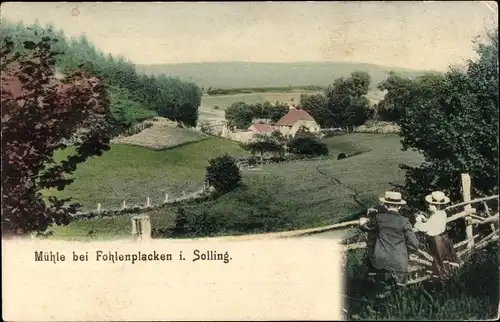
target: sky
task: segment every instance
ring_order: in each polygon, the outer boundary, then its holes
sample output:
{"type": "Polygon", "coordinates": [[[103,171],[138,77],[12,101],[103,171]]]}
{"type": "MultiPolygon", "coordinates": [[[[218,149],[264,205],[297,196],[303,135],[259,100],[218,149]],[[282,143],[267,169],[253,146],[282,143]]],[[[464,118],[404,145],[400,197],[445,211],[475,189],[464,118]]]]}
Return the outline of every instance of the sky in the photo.
{"type": "Polygon", "coordinates": [[[103,52],[126,57],[136,64],[149,64],[228,61],[282,62],[331,61],[357,62],[418,69],[446,70],[450,65],[460,64],[475,55],[472,42],[475,37],[498,25],[498,6],[496,2],[483,1],[365,2],[225,2],[107,3],[1,3],[1,18],[14,22],[32,23],[37,19],[41,24],[52,23],[59,29],[63,29],[68,36],[77,36],[83,34],[103,52]]]}

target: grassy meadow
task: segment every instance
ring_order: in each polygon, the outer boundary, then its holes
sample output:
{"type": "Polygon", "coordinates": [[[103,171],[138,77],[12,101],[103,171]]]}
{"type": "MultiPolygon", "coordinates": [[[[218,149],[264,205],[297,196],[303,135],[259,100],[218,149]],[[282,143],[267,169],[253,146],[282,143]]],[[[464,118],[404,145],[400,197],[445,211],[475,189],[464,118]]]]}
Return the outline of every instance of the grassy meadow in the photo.
{"type": "MultiPolygon", "coordinates": [[[[375,202],[377,197],[394,182],[402,182],[404,174],[398,167],[400,163],[413,164],[421,161],[420,156],[412,152],[402,152],[398,135],[351,134],[324,139],[330,150],[330,157],[266,165],[260,170],[242,170],[242,186],[215,200],[191,205],[185,207],[187,213],[205,211],[228,221],[234,221],[235,225],[223,234],[242,233],[237,223],[244,222],[246,217],[256,211],[272,213],[281,218],[280,230],[310,227],[342,221],[347,216],[364,208],[356,200],[369,204],[375,202]],[[351,154],[360,154],[341,160],[335,159],[340,152],[351,154]]],[[[202,182],[208,160],[215,156],[226,152],[233,155],[244,154],[236,142],[215,138],[163,151],[155,151],[144,148],[124,145],[113,145],[112,149],[101,157],[95,158],[80,166],[75,174],[75,182],[59,194],[73,197],[89,209],[95,209],[97,201],[105,208],[109,206],[118,207],[125,198],[129,204],[144,203],[146,196],[150,196],[153,202],[162,199],[165,191],[188,190],[198,188],[202,182]]],[[[90,230],[98,236],[129,235],[130,225],[128,216],[71,222],[69,226],[56,228],[54,237],[69,238],[86,238],[90,230]]],[[[162,229],[170,227],[175,214],[174,209],[167,208],[150,213],[153,226],[162,229]]]]}
{"type": "MultiPolygon", "coordinates": [[[[201,107],[204,109],[212,109],[217,105],[222,111],[232,104],[238,102],[244,102],[248,104],[264,103],[264,102],[268,101],[274,104],[276,102],[282,102],[291,105],[297,105],[300,101],[300,96],[304,94],[308,94],[321,93],[321,91],[313,91],[302,89],[304,90],[300,90],[289,92],[257,92],[220,95],[202,95],[201,107]]],[[[383,99],[384,93],[377,90],[371,90],[367,96],[371,103],[375,104],[383,99]]]]}
{"type": "Polygon", "coordinates": [[[346,319],[363,321],[372,320],[392,320],[397,321],[414,320],[427,320],[431,321],[448,320],[493,320],[498,318],[499,288],[499,269],[498,244],[491,244],[490,246],[472,254],[467,263],[447,281],[432,281],[411,285],[402,289],[398,288],[391,289],[384,298],[377,298],[376,295],[383,291],[384,285],[367,279],[367,266],[365,260],[366,252],[362,250],[349,251],[346,271],[346,283],[345,298],[347,306],[346,319]]]}
{"type": "MultiPolygon", "coordinates": [[[[86,210],[96,209],[96,204],[101,202],[103,209],[120,207],[124,199],[129,205],[145,203],[146,197],[151,197],[151,203],[158,203],[164,199],[165,192],[172,196],[180,196],[182,190],[190,192],[200,188],[203,183],[206,168],[209,159],[226,152],[235,155],[247,153],[239,147],[238,143],[220,138],[211,137],[205,140],[186,144],[172,149],[160,150],[155,150],[144,147],[121,144],[112,144],[111,149],[99,157],[94,157],[79,166],[73,177],[75,181],[62,191],[52,190],[47,191],[45,195],[54,195],[62,197],[74,197],[75,201],[81,203],[86,210]]],[[[58,160],[72,153],[72,149],[68,149],[56,154],[58,160]]]]}
{"type": "Polygon", "coordinates": [[[230,106],[232,104],[238,102],[244,102],[248,104],[252,104],[263,103],[268,101],[274,104],[276,102],[282,102],[291,105],[298,104],[300,101],[300,95],[308,93],[315,93],[313,92],[304,91],[302,92],[270,92],[262,93],[256,92],[225,95],[203,95],[201,103],[201,108],[213,108],[216,106],[223,110],[230,106]]]}

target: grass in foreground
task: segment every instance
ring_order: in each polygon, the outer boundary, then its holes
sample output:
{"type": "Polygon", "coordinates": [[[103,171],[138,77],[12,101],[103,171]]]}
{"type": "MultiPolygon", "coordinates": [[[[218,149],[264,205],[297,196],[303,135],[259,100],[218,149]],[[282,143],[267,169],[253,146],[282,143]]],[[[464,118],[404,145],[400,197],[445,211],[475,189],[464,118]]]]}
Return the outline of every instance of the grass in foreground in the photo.
{"type": "MultiPolygon", "coordinates": [[[[325,140],[333,153],[331,158],[266,165],[262,170],[243,170],[243,185],[216,200],[184,207],[186,213],[191,216],[206,214],[208,220],[212,222],[215,231],[224,234],[232,234],[284,230],[313,227],[339,222],[348,216],[372,205],[383,191],[391,187],[391,182],[401,182],[405,175],[398,167],[400,163],[413,164],[422,161],[417,153],[400,151],[399,136],[389,135],[372,135],[354,134],[329,138],[325,140]],[[341,160],[336,160],[336,152],[352,153],[359,151],[368,151],[362,154],[341,160]]],[[[206,141],[164,152],[158,156],[159,161],[151,161],[147,167],[138,162],[130,167],[130,175],[120,170],[122,181],[140,170],[147,177],[149,172],[158,173],[158,169],[164,157],[163,180],[178,178],[181,185],[183,178],[194,176],[193,172],[199,171],[200,181],[203,177],[206,163],[200,161],[207,158],[201,147],[206,141]],[[199,152],[204,158],[197,156],[199,152]],[[167,169],[176,171],[171,173],[167,169]]],[[[66,227],[58,227],[55,235],[66,236],[87,236],[90,230],[97,231],[99,235],[111,233],[126,235],[130,234],[129,215],[125,218],[98,219],[87,221],[75,222],[66,227]],[[117,225],[110,231],[106,228],[115,220],[117,225]],[[99,229],[101,221],[104,228],[99,229]]],[[[150,213],[154,228],[161,230],[170,228],[176,213],[174,207],[150,213]]],[[[97,189],[103,190],[99,185],[107,184],[105,180],[97,184],[98,177],[94,180],[80,177],[81,192],[73,188],[67,192],[83,194],[88,201],[96,201],[92,198],[97,189]]],[[[145,196],[137,189],[151,189],[147,181],[139,182],[130,180],[127,187],[136,191],[129,190],[128,196],[145,196]]],[[[101,169],[98,174],[116,178],[117,172],[108,175],[101,169]]],[[[117,205],[124,199],[116,198],[117,205]]],[[[91,176],[91,166],[87,170],[91,176]]],[[[149,157],[143,160],[150,160],[155,158],[149,157]]],[[[116,163],[113,167],[122,167],[116,163]]],[[[150,175],[153,180],[160,180],[150,175]]]]}
{"type": "MultiPolygon", "coordinates": [[[[165,192],[174,197],[180,196],[182,191],[190,192],[200,188],[203,183],[208,160],[226,152],[234,155],[245,154],[238,144],[228,140],[212,137],[208,139],[167,150],[157,151],[142,147],[128,145],[112,144],[110,151],[105,152],[102,156],[89,159],[86,163],[80,164],[73,176],[75,181],[63,191],[51,190],[47,191],[45,195],[55,195],[61,197],[74,197],[75,201],[80,203],[88,210],[95,209],[98,202],[102,204],[103,209],[120,207],[122,202],[126,200],[128,205],[145,203],[146,197],[150,196],[152,204],[163,201],[165,192]]],[[[71,153],[71,148],[59,153],[56,157],[61,158],[71,153]]]]}
{"type": "Polygon", "coordinates": [[[385,299],[376,299],[376,295],[383,285],[370,283],[366,278],[366,266],[362,260],[366,253],[360,250],[351,252],[348,257],[348,266],[346,272],[346,296],[348,315],[348,320],[469,320],[492,319],[497,318],[499,298],[498,244],[494,244],[472,255],[467,264],[454,276],[450,280],[443,282],[428,282],[409,286],[403,289],[393,289],[385,299]]]}

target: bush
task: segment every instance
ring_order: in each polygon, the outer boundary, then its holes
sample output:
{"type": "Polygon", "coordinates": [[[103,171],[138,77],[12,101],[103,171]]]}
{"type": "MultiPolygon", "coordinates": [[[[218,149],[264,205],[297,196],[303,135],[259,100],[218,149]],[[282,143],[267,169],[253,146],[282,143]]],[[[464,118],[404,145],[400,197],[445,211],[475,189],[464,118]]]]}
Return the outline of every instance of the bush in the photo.
{"type": "Polygon", "coordinates": [[[241,176],[239,168],[233,158],[227,154],[217,157],[208,161],[210,165],[208,165],[206,173],[206,180],[208,184],[214,187],[219,194],[226,193],[233,189],[238,185],[241,180],[241,176]]]}
{"type": "Polygon", "coordinates": [[[337,160],[341,160],[342,159],[347,158],[347,154],[343,153],[340,153],[337,158],[337,160]]]}
{"type": "Polygon", "coordinates": [[[310,137],[297,137],[292,139],[288,146],[288,151],[291,153],[301,155],[317,156],[324,155],[328,155],[328,147],[323,143],[314,138],[310,137]]]}
{"type": "Polygon", "coordinates": [[[208,125],[210,124],[204,123],[203,122],[200,126],[200,130],[201,132],[209,135],[213,135],[213,133],[212,128],[208,125]]]}
{"type": "Polygon", "coordinates": [[[195,211],[192,210],[188,213],[183,207],[177,208],[173,229],[165,229],[156,231],[155,235],[159,237],[173,236],[176,237],[210,237],[224,231],[226,221],[218,214],[207,210],[195,211]]]}

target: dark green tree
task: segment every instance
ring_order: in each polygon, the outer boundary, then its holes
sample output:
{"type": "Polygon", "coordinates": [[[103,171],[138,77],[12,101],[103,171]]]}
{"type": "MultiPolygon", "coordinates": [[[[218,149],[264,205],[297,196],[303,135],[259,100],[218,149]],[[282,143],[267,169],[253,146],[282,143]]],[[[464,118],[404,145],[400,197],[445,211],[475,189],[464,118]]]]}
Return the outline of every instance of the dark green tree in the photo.
{"type": "Polygon", "coordinates": [[[209,160],[209,166],[207,167],[205,179],[208,184],[214,187],[219,194],[226,193],[233,189],[239,184],[241,180],[241,176],[239,168],[236,163],[233,157],[227,154],[220,156],[213,159],[209,160]]]}
{"type": "Polygon", "coordinates": [[[244,129],[248,128],[251,124],[254,115],[251,108],[246,103],[242,102],[236,102],[229,106],[225,111],[225,117],[228,123],[228,126],[233,127],[240,129],[244,129]]]}
{"type": "Polygon", "coordinates": [[[276,102],[275,104],[268,107],[268,117],[271,121],[272,122],[276,122],[278,121],[289,112],[289,108],[287,104],[285,103],[276,102]]]}
{"type": "Polygon", "coordinates": [[[425,158],[425,162],[418,167],[402,166],[406,171],[405,184],[401,187],[412,206],[423,206],[423,196],[434,190],[442,190],[447,192],[453,200],[460,200],[460,174],[466,172],[471,173],[474,196],[498,194],[498,123],[499,119],[498,98],[498,30],[488,33],[487,43],[476,43],[477,59],[469,61],[465,71],[451,69],[441,78],[432,76],[424,78],[409,101],[406,111],[406,115],[401,121],[401,130],[403,150],[411,149],[419,151],[425,158]]]}

